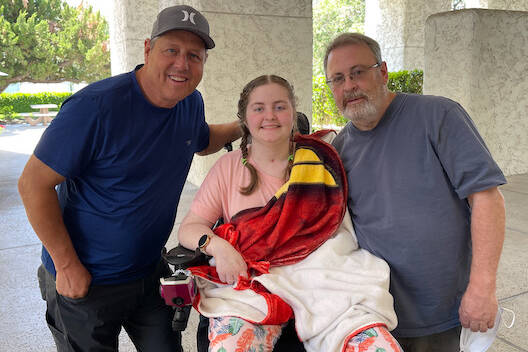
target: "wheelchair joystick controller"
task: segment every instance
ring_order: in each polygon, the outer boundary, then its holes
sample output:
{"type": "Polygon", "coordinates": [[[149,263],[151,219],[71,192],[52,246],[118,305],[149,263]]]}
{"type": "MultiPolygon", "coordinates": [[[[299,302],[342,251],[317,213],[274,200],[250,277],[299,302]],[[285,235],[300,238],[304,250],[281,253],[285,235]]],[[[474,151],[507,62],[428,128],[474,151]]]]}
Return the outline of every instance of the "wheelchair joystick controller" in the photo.
{"type": "Polygon", "coordinates": [[[206,256],[198,250],[192,251],[181,246],[178,246],[167,252],[166,248],[162,248],[162,257],[168,264],[173,266],[174,270],[170,276],[160,278],[160,293],[166,304],[173,307],[175,311],[172,326],[174,331],[184,331],[187,325],[191,307],[197,292],[197,288],[191,275],[187,268],[194,266],[202,265],[207,263],[206,256]]]}

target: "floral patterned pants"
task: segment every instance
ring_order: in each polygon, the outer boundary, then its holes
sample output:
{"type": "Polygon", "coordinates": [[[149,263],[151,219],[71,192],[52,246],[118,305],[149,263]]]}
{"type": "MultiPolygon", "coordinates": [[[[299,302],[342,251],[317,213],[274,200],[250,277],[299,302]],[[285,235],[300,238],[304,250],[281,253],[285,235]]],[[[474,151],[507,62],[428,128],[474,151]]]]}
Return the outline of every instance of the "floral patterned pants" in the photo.
{"type": "MultiPolygon", "coordinates": [[[[210,342],[209,349],[210,352],[259,352],[272,351],[273,347],[280,336],[282,329],[282,325],[259,325],[248,322],[240,318],[232,317],[220,317],[218,318],[210,318],[209,327],[209,338],[210,342]]],[[[385,327],[377,326],[378,327],[369,328],[349,338],[344,352],[402,352],[402,350],[394,337],[388,331],[385,327]]]]}

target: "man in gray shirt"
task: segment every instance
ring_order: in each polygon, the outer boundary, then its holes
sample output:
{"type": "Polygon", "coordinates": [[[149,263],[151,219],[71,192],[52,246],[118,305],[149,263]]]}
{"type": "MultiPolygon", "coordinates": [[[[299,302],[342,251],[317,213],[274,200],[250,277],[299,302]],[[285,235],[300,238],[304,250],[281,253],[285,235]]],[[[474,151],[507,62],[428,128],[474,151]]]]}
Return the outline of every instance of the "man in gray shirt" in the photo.
{"type": "Polygon", "coordinates": [[[349,183],[348,204],[360,246],[387,261],[391,268],[391,289],[399,322],[393,333],[405,351],[459,351],[460,324],[474,331],[485,331],[493,326],[498,307],[496,295],[496,274],[505,232],[505,217],[504,200],[497,187],[507,181],[494,161],[469,116],[459,104],[446,98],[394,93],[387,89],[388,72],[377,42],[361,34],[347,33],[339,36],[328,46],[324,62],[326,77],[340,111],[350,121],[333,142],[343,160],[349,183]]]}

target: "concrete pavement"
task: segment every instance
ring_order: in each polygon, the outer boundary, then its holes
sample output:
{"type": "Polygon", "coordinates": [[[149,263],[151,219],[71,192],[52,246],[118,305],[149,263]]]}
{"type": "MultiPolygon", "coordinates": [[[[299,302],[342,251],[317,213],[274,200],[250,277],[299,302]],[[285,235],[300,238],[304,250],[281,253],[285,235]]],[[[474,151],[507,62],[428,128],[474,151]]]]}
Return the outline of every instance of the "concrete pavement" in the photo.
{"type": "MultiPolygon", "coordinates": [[[[40,243],[28,222],[16,186],[19,175],[45,127],[22,125],[8,125],[0,137],[0,296],[2,300],[0,307],[0,351],[23,351],[48,352],[55,351],[53,340],[45,322],[45,303],[41,300],[36,277],[36,270],[40,262],[40,243]]],[[[511,329],[501,326],[498,337],[489,351],[494,352],[528,352],[528,191],[528,174],[507,177],[509,184],[500,188],[506,198],[507,217],[506,238],[499,268],[497,291],[501,306],[514,310],[516,314],[515,326],[511,329]]],[[[176,230],[188,209],[197,187],[188,183],[185,187],[182,195],[175,226],[176,230]]],[[[195,351],[194,335],[197,318],[194,312],[184,337],[184,351],[195,351]]],[[[134,347],[124,332],[120,335],[120,351],[135,351],[134,347]]],[[[176,243],[174,230],[167,247],[172,248],[176,243]]],[[[511,319],[506,314],[506,320],[511,319]]]]}

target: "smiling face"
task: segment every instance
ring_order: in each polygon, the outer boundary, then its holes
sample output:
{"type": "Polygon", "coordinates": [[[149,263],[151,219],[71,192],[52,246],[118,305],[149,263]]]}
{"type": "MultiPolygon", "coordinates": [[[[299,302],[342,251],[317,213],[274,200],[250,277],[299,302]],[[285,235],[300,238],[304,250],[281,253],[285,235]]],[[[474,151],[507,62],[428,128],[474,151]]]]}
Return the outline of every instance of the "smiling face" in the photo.
{"type": "Polygon", "coordinates": [[[382,117],[393,96],[389,92],[386,85],[388,76],[386,65],[384,61],[379,68],[372,68],[364,71],[361,76],[352,81],[349,75],[362,67],[363,69],[376,64],[376,59],[374,55],[367,45],[361,44],[354,44],[338,47],[332,50],[328,56],[327,73],[328,80],[341,75],[346,76],[345,82],[341,85],[332,87],[332,91],[336,104],[343,116],[351,120],[354,125],[359,129],[366,130],[374,128],[382,117]]]}
{"type": "Polygon", "coordinates": [[[245,123],[248,128],[252,138],[253,143],[264,143],[262,144],[282,142],[289,143],[293,127],[293,121],[295,113],[292,102],[290,100],[289,93],[287,89],[276,83],[269,83],[254,88],[249,97],[246,109],[245,123]]]}
{"type": "Polygon", "coordinates": [[[153,40],[146,39],[144,52],[145,64],[137,73],[138,82],[147,98],[153,105],[166,108],[172,108],[180,101],[192,93],[200,82],[203,74],[203,70],[207,55],[203,41],[196,35],[190,32],[181,30],[175,30],[166,33],[152,41],[153,40]]]}

